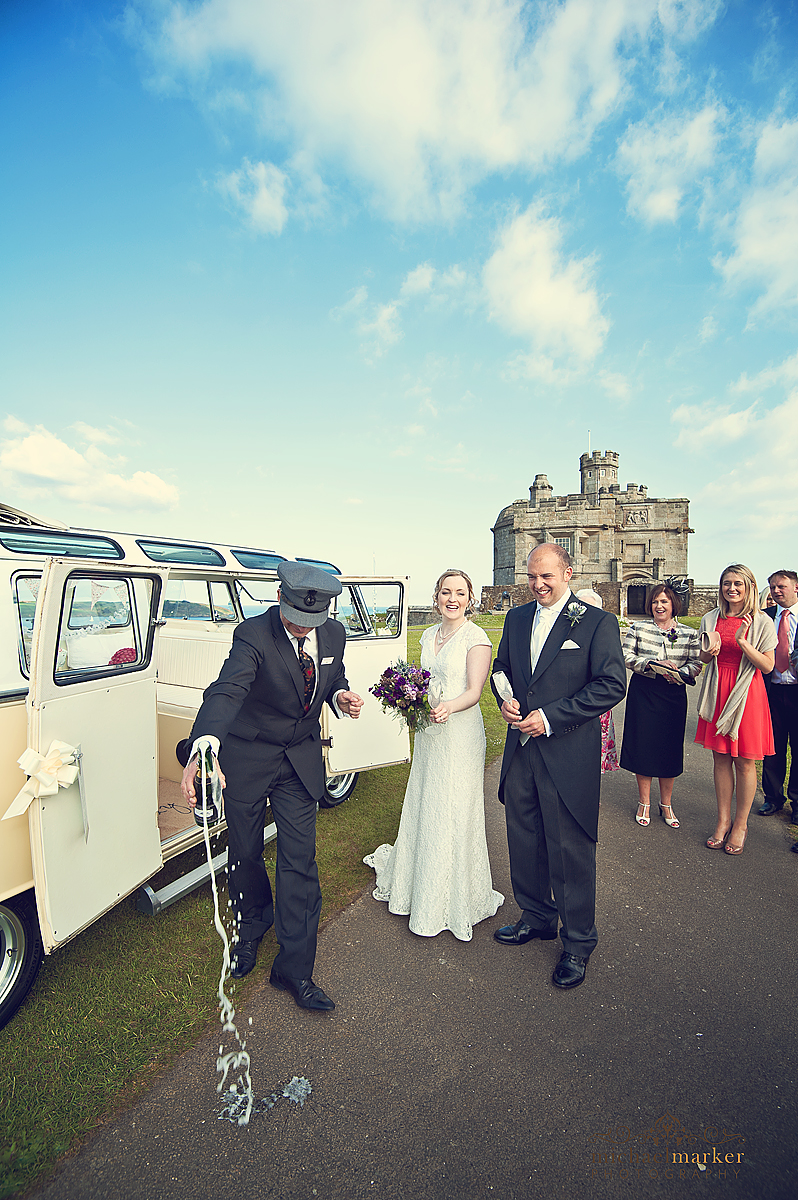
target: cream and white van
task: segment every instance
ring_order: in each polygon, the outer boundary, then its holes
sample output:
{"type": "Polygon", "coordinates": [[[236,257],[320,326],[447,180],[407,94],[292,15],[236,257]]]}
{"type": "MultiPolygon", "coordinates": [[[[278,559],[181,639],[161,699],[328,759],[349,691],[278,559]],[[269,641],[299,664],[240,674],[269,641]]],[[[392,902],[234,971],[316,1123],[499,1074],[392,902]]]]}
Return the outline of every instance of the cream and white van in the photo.
{"type": "MultiPolygon", "coordinates": [[[[38,519],[0,504],[0,817],[29,800],[27,810],[0,822],[0,1027],[13,1015],[34,981],[42,959],[138,888],[138,908],[153,914],[209,877],[206,865],[156,893],[146,882],[168,861],[204,838],[181,796],[175,746],[189,732],[205,687],[215,679],[228,653],[236,623],[276,603],[278,553],[259,549],[71,528],[38,519]],[[60,777],[75,780],[52,794],[34,778],[39,764],[46,773],[59,756],[74,765],[60,777]],[[31,782],[17,763],[26,750],[31,782]],[[62,744],[50,762],[45,761],[54,742],[62,744]],[[23,787],[39,795],[17,798],[23,787]]],[[[366,701],[358,722],[329,720],[326,707],[321,721],[328,784],[324,807],[335,807],[351,793],[359,771],[410,760],[406,727],[385,714],[368,690],[389,663],[406,656],[407,580],[344,577],[333,564],[305,559],[338,575],[344,587],[333,615],[347,627],[345,664],[350,684],[366,701]]],[[[214,870],[222,870],[227,852],[214,858],[214,870]]]]}

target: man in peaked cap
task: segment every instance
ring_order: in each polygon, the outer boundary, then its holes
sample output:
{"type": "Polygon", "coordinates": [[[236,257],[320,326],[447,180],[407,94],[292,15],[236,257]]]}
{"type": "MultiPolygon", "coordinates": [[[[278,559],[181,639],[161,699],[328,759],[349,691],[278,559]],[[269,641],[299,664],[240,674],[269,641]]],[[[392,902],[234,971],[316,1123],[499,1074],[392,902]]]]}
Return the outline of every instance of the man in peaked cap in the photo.
{"type": "Polygon", "coordinates": [[[236,626],[230,653],[217,680],[206,690],[189,739],[193,749],[181,784],[185,798],[193,805],[197,740],[208,737],[221,769],[228,831],[228,888],[237,920],[238,937],[231,964],[231,975],[241,978],[253,969],[261,938],[274,922],[280,948],[269,979],[276,988],[289,991],[300,1007],[321,1010],[334,1009],[334,1002],[312,981],[321,899],[315,855],[316,806],[325,788],[319,717],[325,700],[337,715],[358,718],[363,700],[349,689],[342,662],[346,637],[343,624],[328,618],[330,602],[343,590],[337,578],[319,568],[289,560],[278,565],[279,605],[236,626]],[[276,908],[263,858],[263,834],[267,800],[277,827],[276,908]]]}

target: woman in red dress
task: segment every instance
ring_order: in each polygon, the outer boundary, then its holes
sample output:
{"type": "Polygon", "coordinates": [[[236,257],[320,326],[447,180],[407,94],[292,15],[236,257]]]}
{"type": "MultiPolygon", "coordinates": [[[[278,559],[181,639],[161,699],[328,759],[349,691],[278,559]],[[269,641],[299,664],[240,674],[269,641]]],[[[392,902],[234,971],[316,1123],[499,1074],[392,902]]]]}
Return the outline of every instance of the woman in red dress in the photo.
{"type": "Polygon", "coordinates": [[[732,564],[722,573],[719,590],[719,606],[701,619],[702,661],[708,664],[698,702],[699,720],[695,742],[713,751],[718,819],[714,835],[707,839],[706,847],[714,849],[724,845],[727,855],[742,854],[747,833],[747,821],[757,788],[756,761],[774,752],[771,718],[762,673],[772,671],[777,637],[773,621],[759,610],[757,583],[750,569],[741,564],[732,564]],[[732,822],[732,798],[736,789],[736,811],[732,822]]]}

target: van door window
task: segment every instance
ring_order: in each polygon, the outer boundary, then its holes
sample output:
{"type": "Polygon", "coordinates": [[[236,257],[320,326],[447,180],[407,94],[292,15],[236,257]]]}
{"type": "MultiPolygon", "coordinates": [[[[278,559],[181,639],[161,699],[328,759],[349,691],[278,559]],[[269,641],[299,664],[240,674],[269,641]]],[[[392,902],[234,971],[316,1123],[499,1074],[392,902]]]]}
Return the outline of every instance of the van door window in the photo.
{"type": "Polygon", "coordinates": [[[342,594],[337,598],[335,618],[345,625],[348,639],[379,638],[395,638],[401,634],[402,586],[398,582],[374,583],[366,584],[344,584],[342,594]]]}
{"type": "Polygon", "coordinates": [[[77,672],[94,676],[114,674],[123,668],[141,668],[149,662],[151,640],[148,636],[153,585],[152,578],[117,577],[104,575],[100,577],[70,576],[66,583],[63,597],[55,673],[56,683],[70,683],[77,672]]]}
{"type": "Polygon", "coordinates": [[[40,580],[40,576],[17,576],[14,582],[14,601],[17,607],[19,626],[19,645],[20,661],[24,675],[29,676],[30,651],[33,633],[35,612],[40,580]]]}

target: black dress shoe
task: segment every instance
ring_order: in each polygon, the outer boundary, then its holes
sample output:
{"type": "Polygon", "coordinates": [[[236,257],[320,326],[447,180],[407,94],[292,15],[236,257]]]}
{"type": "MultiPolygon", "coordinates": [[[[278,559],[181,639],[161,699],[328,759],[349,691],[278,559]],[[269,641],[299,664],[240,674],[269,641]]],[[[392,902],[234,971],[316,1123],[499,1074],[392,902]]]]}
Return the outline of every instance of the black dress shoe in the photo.
{"type": "Polygon", "coordinates": [[[775,804],[771,801],[767,801],[758,811],[758,815],[763,815],[765,816],[772,815],[782,810],[784,804],[775,804]]]}
{"type": "Polygon", "coordinates": [[[795,853],[798,853],[798,842],[794,842],[790,847],[790,850],[795,853]]]}
{"type": "Polygon", "coordinates": [[[256,964],[257,954],[260,943],[260,939],[240,941],[235,945],[231,958],[230,975],[234,978],[243,978],[252,971],[256,964]]]}
{"type": "Polygon", "coordinates": [[[557,936],[557,931],[550,932],[532,927],[522,918],[514,925],[507,925],[495,930],[493,936],[497,942],[507,945],[522,945],[536,938],[543,940],[554,940],[557,936]]]}
{"type": "Polygon", "coordinates": [[[552,981],[555,986],[566,989],[578,986],[584,981],[588,959],[580,957],[564,952],[561,956],[552,976],[552,981]]]}
{"type": "Polygon", "coordinates": [[[335,1008],[334,1002],[312,979],[294,980],[282,975],[272,966],[269,983],[278,990],[287,990],[292,994],[298,1006],[305,1009],[324,1011],[329,1011],[335,1008]]]}

